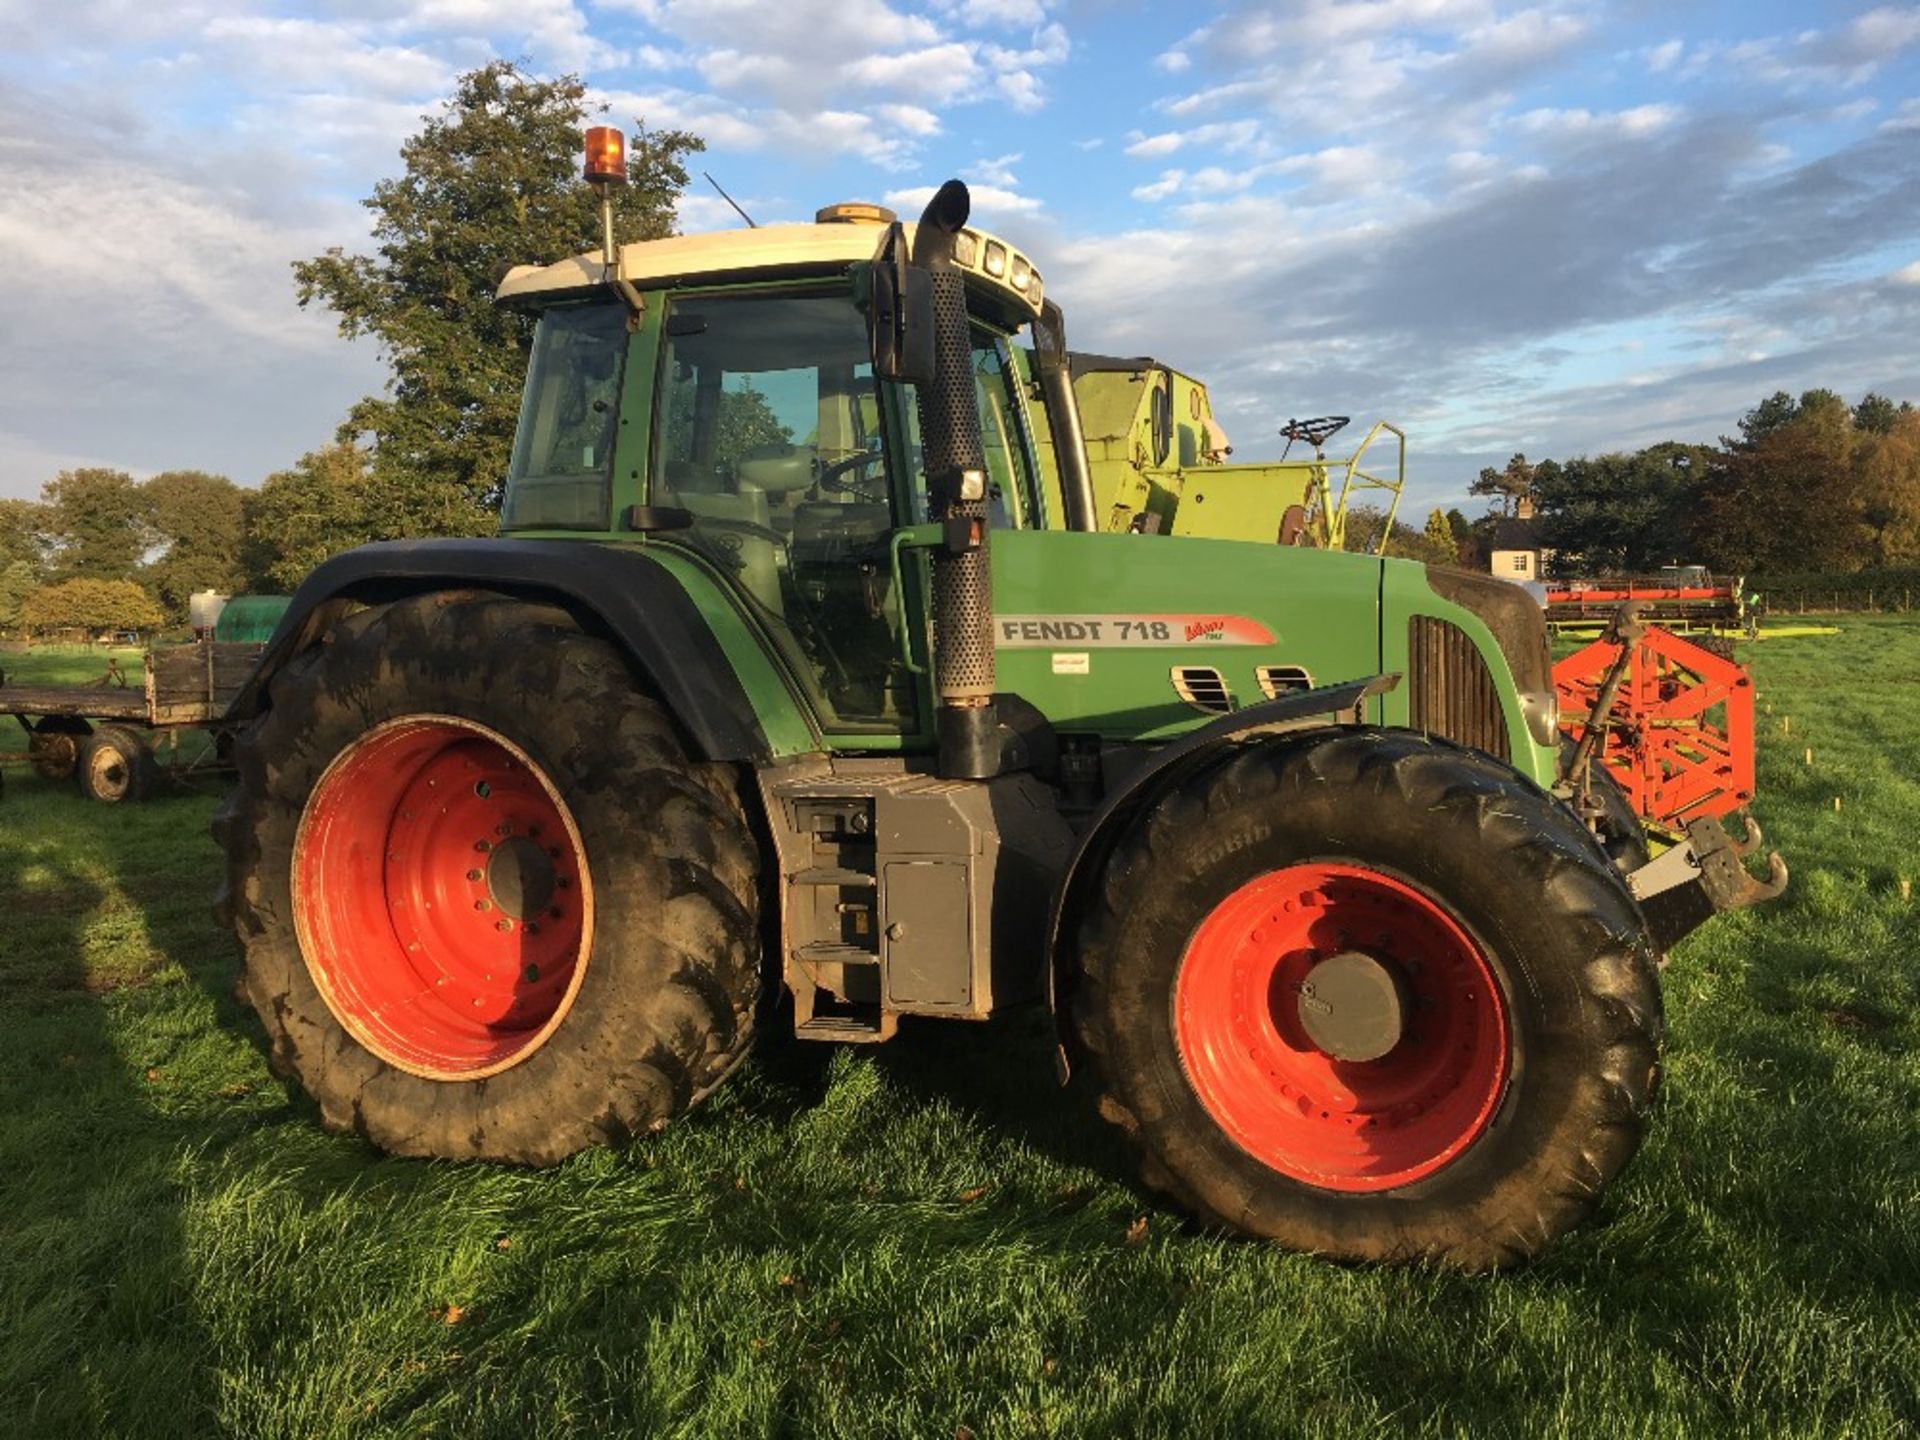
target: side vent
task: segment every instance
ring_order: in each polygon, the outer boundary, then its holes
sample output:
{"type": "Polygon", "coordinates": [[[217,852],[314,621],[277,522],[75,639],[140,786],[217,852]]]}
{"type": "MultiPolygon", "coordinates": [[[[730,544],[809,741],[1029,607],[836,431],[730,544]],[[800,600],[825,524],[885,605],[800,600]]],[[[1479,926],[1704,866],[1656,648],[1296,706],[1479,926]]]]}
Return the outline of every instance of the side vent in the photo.
{"type": "Polygon", "coordinates": [[[1261,665],[1256,668],[1256,679],[1262,694],[1268,699],[1275,699],[1287,694],[1313,689],[1313,682],[1310,673],[1302,667],[1281,665],[1261,665]]]}
{"type": "Polygon", "coordinates": [[[1210,713],[1225,714],[1234,710],[1234,702],[1225,680],[1218,669],[1204,666],[1180,666],[1171,671],[1173,686],[1181,699],[1197,708],[1210,713]]]}
{"type": "Polygon", "coordinates": [[[1504,761],[1510,759],[1508,733],[1499,693],[1479,651],[1464,631],[1442,618],[1415,615],[1409,624],[1409,664],[1411,727],[1482,751],[1504,761]]]}

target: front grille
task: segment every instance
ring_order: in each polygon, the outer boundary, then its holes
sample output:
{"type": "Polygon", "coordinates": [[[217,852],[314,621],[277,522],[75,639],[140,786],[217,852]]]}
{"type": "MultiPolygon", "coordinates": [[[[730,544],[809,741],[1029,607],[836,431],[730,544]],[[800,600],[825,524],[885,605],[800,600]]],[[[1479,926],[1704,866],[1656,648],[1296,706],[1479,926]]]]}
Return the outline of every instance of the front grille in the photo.
{"type": "Polygon", "coordinates": [[[1482,656],[1465,632],[1447,620],[1415,615],[1409,622],[1409,671],[1412,727],[1479,750],[1503,760],[1511,758],[1508,734],[1500,696],[1482,656]]]}

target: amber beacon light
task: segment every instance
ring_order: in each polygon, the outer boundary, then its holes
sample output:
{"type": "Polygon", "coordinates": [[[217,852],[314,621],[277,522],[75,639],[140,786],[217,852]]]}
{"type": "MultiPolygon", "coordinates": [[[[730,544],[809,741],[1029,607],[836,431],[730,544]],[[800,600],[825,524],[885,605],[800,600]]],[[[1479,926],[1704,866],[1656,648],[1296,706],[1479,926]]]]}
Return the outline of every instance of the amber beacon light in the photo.
{"type": "Polygon", "coordinates": [[[584,176],[588,182],[599,184],[625,184],[628,178],[625,160],[625,136],[617,126],[596,126],[586,129],[584,176]]]}

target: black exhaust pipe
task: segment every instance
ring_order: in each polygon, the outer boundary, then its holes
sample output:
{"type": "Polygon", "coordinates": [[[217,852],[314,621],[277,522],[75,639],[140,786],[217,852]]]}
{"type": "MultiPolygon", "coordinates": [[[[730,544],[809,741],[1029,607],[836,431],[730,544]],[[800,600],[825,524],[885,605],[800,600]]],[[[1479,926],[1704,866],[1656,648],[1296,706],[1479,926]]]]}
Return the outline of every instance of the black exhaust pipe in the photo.
{"type": "Polygon", "coordinates": [[[933,553],[932,571],[936,729],[939,772],[946,778],[986,779],[1004,768],[995,707],[996,672],[991,607],[985,458],[978,413],[963,276],[952,264],[953,243],[970,215],[970,196],[964,183],[950,179],[932,197],[918,221],[911,260],[930,274],[933,300],[935,366],[933,382],[918,387],[918,403],[932,517],[946,526],[947,542],[933,553]]]}

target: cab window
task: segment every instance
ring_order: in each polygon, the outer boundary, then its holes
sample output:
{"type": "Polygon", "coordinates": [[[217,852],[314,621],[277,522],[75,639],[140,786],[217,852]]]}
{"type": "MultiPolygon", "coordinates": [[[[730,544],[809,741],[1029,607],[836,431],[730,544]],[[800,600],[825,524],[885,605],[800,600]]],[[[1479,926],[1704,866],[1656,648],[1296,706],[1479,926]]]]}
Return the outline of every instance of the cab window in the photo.
{"type": "Polygon", "coordinates": [[[540,319],[531,352],[502,511],[502,529],[557,528],[607,529],[610,479],[619,390],[628,337],[625,306],[614,301],[549,309],[540,319]]]}
{"type": "MultiPolygon", "coordinates": [[[[1043,523],[1037,504],[1031,454],[1024,429],[1025,413],[1017,389],[1018,380],[1001,337],[976,329],[972,351],[975,390],[988,483],[988,514],[990,528],[1040,528],[1043,523]]],[[[915,520],[926,519],[928,478],[924,473],[917,406],[909,406],[909,441],[916,472],[913,498],[915,520]]]]}

